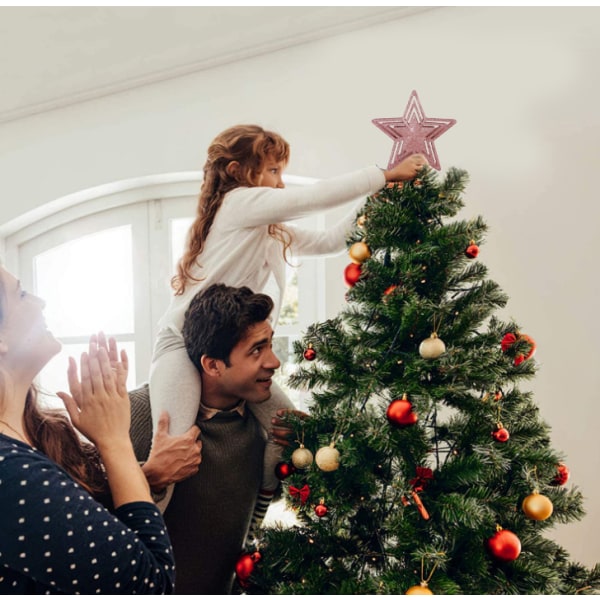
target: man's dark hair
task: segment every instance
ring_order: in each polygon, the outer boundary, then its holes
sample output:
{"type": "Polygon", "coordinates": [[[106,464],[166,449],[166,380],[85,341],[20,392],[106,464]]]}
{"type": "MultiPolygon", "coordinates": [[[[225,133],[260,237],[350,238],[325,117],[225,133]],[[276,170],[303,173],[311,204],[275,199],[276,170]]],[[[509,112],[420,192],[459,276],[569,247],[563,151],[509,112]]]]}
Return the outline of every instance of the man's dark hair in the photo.
{"type": "Polygon", "coordinates": [[[221,284],[214,284],[199,292],[192,300],[186,312],[182,333],[188,355],[197,368],[202,371],[200,360],[203,355],[222,360],[230,367],[229,359],[232,350],[245,336],[252,325],[267,320],[273,308],[273,300],[263,293],[254,293],[249,287],[232,287],[221,284]]]}

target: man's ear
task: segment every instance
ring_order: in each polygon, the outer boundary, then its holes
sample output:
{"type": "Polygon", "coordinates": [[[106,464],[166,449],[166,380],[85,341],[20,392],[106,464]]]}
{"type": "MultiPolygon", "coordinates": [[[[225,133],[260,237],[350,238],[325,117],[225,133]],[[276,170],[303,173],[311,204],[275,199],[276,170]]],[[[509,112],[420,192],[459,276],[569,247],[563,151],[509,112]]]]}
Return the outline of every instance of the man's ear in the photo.
{"type": "Polygon", "coordinates": [[[224,364],[222,360],[210,357],[207,355],[202,355],[200,362],[203,372],[207,375],[212,377],[216,377],[220,376],[224,364]]]}
{"type": "Polygon", "coordinates": [[[239,172],[240,165],[238,161],[232,161],[230,162],[229,162],[225,169],[227,174],[232,177],[237,177],[239,172]]]}

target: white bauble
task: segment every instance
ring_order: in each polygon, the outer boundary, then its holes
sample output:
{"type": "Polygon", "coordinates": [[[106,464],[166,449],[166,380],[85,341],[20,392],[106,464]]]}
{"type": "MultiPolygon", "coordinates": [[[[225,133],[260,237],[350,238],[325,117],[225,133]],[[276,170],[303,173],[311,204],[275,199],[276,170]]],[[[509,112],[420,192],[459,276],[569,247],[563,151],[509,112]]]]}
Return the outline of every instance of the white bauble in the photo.
{"type": "Polygon", "coordinates": [[[419,352],[422,357],[426,359],[433,359],[437,358],[443,354],[446,350],[444,342],[439,338],[435,332],[430,335],[430,337],[422,341],[419,347],[419,352]]]}
{"type": "Polygon", "coordinates": [[[301,444],[299,448],[298,448],[292,453],[291,460],[294,466],[299,469],[304,469],[308,467],[312,464],[313,460],[313,456],[312,452],[301,444]]]}
{"type": "Polygon", "coordinates": [[[315,457],[315,461],[318,467],[322,470],[328,472],[337,470],[340,464],[340,455],[338,450],[332,445],[323,447],[318,450],[315,457]]]}

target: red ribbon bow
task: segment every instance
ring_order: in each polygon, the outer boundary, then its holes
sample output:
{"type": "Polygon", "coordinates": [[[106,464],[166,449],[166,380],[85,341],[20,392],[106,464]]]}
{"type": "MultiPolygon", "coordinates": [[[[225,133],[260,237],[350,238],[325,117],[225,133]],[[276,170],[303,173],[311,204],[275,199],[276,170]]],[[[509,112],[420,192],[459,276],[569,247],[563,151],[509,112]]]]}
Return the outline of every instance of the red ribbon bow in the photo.
{"type": "Polygon", "coordinates": [[[429,481],[433,479],[433,472],[430,468],[422,467],[416,467],[417,476],[409,482],[413,489],[418,492],[423,490],[429,481]]]}
{"type": "Polygon", "coordinates": [[[305,504],[310,494],[310,487],[306,484],[301,488],[299,489],[293,486],[289,486],[289,492],[291,496],[300,498],[301,504],[305,504]]]}

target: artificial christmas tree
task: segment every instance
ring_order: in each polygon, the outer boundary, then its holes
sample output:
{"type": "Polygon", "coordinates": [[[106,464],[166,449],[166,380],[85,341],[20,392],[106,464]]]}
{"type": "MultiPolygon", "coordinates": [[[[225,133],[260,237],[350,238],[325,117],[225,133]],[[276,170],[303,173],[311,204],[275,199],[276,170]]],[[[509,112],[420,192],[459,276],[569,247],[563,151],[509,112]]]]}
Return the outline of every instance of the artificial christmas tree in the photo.
{"type": "Polygon", "coordinates": [[[551,447],[550,432],[531,394],[518,386],[536,373],[535,342],[516,322],[503,322],[493,313],[505,305],[508,297],[488,278],[481,248],[487,226],[481,217],[466,221],[457,219],[467,181],[467,172],[452,168],[442,177],[429,168],[412,182],[390,185],[367,200],[348,243],[353,276],[345,275],[348,302],[338,317],[311,326],[296,347],[299,365],[289,384],[312,392],[309,417],[288,417],[299,442],[286,449],[282,487],[287,503],[297,511],[298,526],[264,528],[257,548],[262,558],[243,587],[248,594],[565,594],[593,592],[600,585],[600,566],[590,569],[570,561],[566,550],[543,535],[549,527],[583,517],[582,495],[576,487],[567,487],[568,472],[561,454],[551,447]],[[298,448],[313,452],[316,460],[291,461],[298,448]]]}

